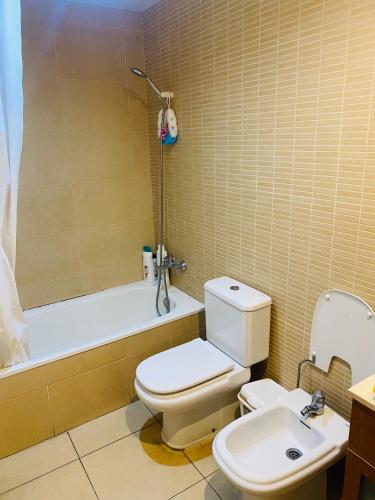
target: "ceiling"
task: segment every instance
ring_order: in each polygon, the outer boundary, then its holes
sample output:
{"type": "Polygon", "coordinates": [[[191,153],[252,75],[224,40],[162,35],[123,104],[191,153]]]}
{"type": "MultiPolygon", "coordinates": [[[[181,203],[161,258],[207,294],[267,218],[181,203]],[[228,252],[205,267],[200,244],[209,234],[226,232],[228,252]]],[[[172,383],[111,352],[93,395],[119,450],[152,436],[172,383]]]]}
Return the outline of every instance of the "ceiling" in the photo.
{"type": "Polygon", "coordinates": [[[158,0],[66,0],[75,3],[81,3],[102,6],[106,7],[124,9],[141,12],[158,2],[158,0]]]}

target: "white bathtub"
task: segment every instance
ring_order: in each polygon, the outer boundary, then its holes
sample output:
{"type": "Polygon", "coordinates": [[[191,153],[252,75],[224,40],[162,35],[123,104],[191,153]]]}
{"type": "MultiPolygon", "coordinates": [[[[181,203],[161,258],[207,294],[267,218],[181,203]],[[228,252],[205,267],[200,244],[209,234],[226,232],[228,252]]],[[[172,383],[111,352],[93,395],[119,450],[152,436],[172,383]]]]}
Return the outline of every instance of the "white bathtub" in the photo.
{"type": "Polygon", "coordinates": [[[205,308],[203,304],[174,287],[169,288],[169,293],[171,301],[171,312],[158,318],[155,307],[156,286],[140,282],[132,284],[125,285],[89,295],[29,310],[25,312],[30,353],[30,361],[0,370],[0,379],[8,376],[94,348],[197,313],[205,308]]]}

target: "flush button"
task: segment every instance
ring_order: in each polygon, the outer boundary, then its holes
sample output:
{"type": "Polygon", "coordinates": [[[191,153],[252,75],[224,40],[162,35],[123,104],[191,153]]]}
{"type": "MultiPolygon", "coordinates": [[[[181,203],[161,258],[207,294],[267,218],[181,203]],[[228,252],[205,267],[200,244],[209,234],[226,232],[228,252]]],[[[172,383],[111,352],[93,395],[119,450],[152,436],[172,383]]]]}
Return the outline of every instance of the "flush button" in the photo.
{"type": "Polygon", "coordinates": [[[327,294],[325,296],[326,301],[329,301],[331,297],[329,296],[331,295],[327,294]]]}
{"type": "Polygon", "coordinates": [[[373,316],[371,312],[369,310],[367,313],[367,319],[372,319],[373,316]]]}
{"type": "Polygon", "coordinates": [[[238,291],[239,290],[239,286],[235,285],[231,285],[233,286],[230,286],[230,290],[234,291],[238,291]]]}

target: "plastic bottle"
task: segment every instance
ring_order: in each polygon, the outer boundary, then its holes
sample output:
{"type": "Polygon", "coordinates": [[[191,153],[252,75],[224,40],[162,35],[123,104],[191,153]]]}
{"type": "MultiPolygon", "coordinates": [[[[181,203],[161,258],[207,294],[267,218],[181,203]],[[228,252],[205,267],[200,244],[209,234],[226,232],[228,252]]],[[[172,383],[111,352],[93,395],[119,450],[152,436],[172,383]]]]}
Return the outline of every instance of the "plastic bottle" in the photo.
{"type": "Polygon", "coordinates": [[[144,246],[143,249],[143,277],[144,281],[151,283],[154,281],[154,267],[153,263],[152,250],[150,246],[144,246]]]}
{"type": "MultiPolygon", "coordinates": [[[[162,259],[160,259],[160,250],[158,245],[157,254],[157,262],[160,266],[161,261],[166,257],[167,257],[167,252],[164,245],[163,244],[162,251],[162,259]]],[[[169,273],[169,269],[167,269],[166,272],[166,282],[168,288],[170,286],[169,273]]],[[[163,283],[162,283],[163,285],[165,284],[163,283]]]]}
{"type": "Polygon", "coordinates": [[[153,258],[154,274],[154,280],[156,283],[157,279],[157,257],[156,253],[153,253],[153,258]]]}

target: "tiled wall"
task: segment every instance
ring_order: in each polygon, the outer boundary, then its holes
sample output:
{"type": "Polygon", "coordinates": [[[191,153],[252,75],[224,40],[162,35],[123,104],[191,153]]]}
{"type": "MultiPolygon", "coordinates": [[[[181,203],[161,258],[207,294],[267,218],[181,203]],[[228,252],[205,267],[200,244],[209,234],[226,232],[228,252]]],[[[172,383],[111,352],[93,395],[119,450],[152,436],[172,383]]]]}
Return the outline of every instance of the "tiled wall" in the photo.
{"type": "Polygon", "coordinates": [[[25,131],[20,183],[18,229],[17,278],[22,305],[27,308],[141,279],[141,251],[143,244],[154,244],[150,172],[148,149],[146,99],[144,82],[129,74],[130,65],[144,65],[141,15],[137,13],[55,0],[22,0],[25,113],[25,131]]]}
{"type": "Polygon", "coordinates": [[[201,313],[190,316],[67,358],[38,367],[0,380],[0,429],[2,437],[0,441],[0,458],[8,455],[123,406],[136,399],[134,387],[135,369],[141,361],[161,351],[199,337],[202,323],[201,313]]]}
{"type": "MultiPolygon", "coordinates": [[[[178,143],[166,150],[167,243],[170,250],[187,260],[190,272],[175,277],[183,289],[202,299],[204,281],[213,277],[228,274],[271,294],[273,306],[269,375],[288,388],[295,387],[297,362],[308,354],[312,315],[317,296],[331,287],[357,293],[375,307],[375,139],[374,79],[375,47],[375,2],[370,0],[162,0],[143,14],[147,72],[165,89],[174,90],[176,97],[173,102],[181,129],[178,143]]],[[[350,385],[350,371],[343,362],[335,362],[328,377],[315,370],[304,371],[303,384],[307,389],[318,386],[326,390],[330,404],[348,417],[350,408],[345,389],[350,385]]],[[[158,146],[155,136],[155,116],[159,105],[150,93],[150,141],[155,202],[157,198],[158,146]]]]}

